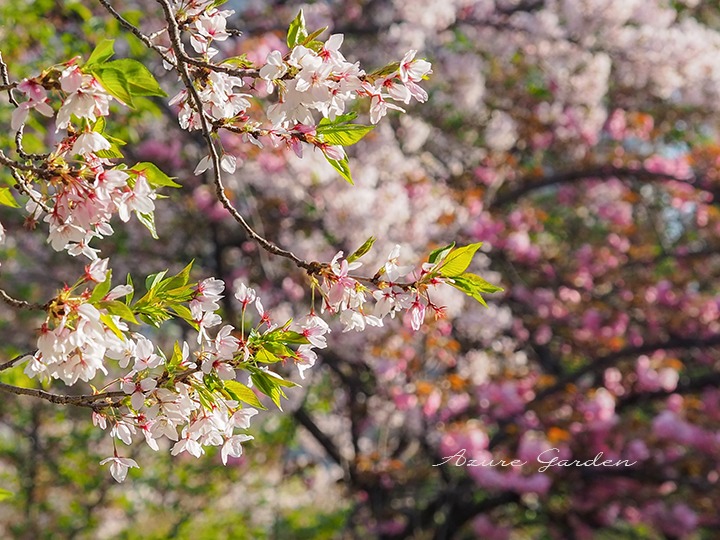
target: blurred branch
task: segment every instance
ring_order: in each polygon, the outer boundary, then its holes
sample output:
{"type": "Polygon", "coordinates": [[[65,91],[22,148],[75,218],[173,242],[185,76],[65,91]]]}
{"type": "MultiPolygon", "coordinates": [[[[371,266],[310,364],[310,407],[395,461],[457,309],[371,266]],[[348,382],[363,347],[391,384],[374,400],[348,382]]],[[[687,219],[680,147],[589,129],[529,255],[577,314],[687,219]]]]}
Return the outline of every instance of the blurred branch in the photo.
{"type": "Polygon", "coordinates": [[[654,172],[644,169],[637,169],[625,167],[603,166],[598,167],[581,170],[564,172],[548,176],[531,177],[521,180],[519,186],[500,194],[488,203],[488,208],[500,208],[506,205],[517,201],[521,198],[537,190],[547,187],[560,184],[566,184],[591,180],[615,178],[622,179],[635,179],[647,182],[658,182],[675,181],[690,184],[697,188],[712,194],[716,200],[720,198],[720,188],[709,185],[697,185],[693,183],[698,177],[684,178],[670,174],[654,172]]]}
{"type": "Polygon", "coordinates": [[[638,392],[619,399],[616,405],[616,412],[626,408],[630,406],[668,397],[674,394],[678,394],[682,395],[698,391],[708,387],[713,387],[717,388],[720,384],[720,372],[714,372],[693,378],[689,378],[680,381],[672,391],[662,390],[647,392],[638,392]]]}
{"type": "Polygon", "coordinates": [[[488,448],[492,450],[508,436],[508,427],[514,426],[514,419],[526,412],[546,398],[566,389],[571,384],[577,383],[579,379],[587,375],[596,374],[605,369],[612,366],[615,362],[626,357],[651,353],[658,350],[673,350],[711,347],[720,345],[720,334],[704,338],[690,338],[672,337],[663,342],[648,343],[637,347],[627,347],[615,352],[594,359],[581,368],[560,378],[557,382],[546,388],[538,391],[533,399],[527,402],[522,413],[507,419],[490,441],[488,448]]]}
{"type": "Polygon", "coordinates": [[[294,418],[314,437],[336,464],[340,466],[347,475],[354,478],[354,473],[348,461],[344,458],[335,444],[317,425],[302,405],[293,414],[294,418]]]}

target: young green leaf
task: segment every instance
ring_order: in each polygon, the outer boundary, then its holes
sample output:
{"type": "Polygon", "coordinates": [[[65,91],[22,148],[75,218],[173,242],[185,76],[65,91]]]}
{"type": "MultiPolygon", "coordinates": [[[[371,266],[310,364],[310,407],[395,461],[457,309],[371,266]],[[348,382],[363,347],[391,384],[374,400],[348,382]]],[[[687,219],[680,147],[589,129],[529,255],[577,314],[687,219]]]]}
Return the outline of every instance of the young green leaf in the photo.
{"type": "Polygon", "coordinates": [[[369,252],[376,240],[376,237],[371,236],[361,246],[350,255],[347,258],[348,263],[351,263],[357,260],[369,252]]]}
{"type": "Polygon", "coordinates": [[[281,359],[266,348],[261,346],[255,353],[254,357],[256,361],[263,363],[269,363],[267,364],[279,362],[281,359]]]}
{"type": "Polygon", "coordinates": [[[482,243],[475,243],[452,250],[445,259],[440,268],[440,274],[446,277],[453,277],[458,276],[464,272],[470,264],[475,253],[482,245],[482,243]]]}
{"type": "Polygon", "coordinates": [[[95,154],[99,157],[107,159],[120,159],[124,157],[124,155],[115,144],[111,144],[110,148],[96,151],[95,154]]]}
{"type": "Polygon", "coordinates": [[[147,292],[154,292],[156,288],[161,281],[167,273],[167,270],[166,270],[147,276],[145,283],[147,292]]]}
{"type": "Polygon", "coordinates": [[[125,303],[115,300],[111,301],[99,302],[98,307],[107,310],[109,314],[119,316],[119,317],[135,324],[139,324],[131,309],[125,303]]]}
{"type": "Polygon", "coordinates": [[[479,276],[471,273],[464,273],[460,275],[453,277],[452,281],[448,281],[449,284],[468,295],[487,307],[487,305],[482,295],[483,293],[488,294],[505,290],[500,287],[491,284],[479,276]]]}
{"type": "Polygon", "coordinates": [[[269,397],[281,412],[282,408],[280,398],[286,396],[276,381],[280,380],[275,377],[270,376],[260,370],[256,370],[251,373],[251,378],[254,385],[256,385],[261,392],[269,397]]]}
{"type": "Polygon", "coordinates": [[[435,264],[443,261],[455,246],[455,242],[453,242],[446,246],[433,250],[430,254],[428,259],[430,264],[435,264]]]}
{"type": "Polygon", "coordinates": [[[138,219],[150,232],[153,239],[159,239],[156,231],[154,219],[154,212],[143,213],[136,211],[136,215],[138,219]]]}
{"type": "Polygon", "coordinates": [[[309,44],[329,28],[326,26],[322,28],[315,31],[311,33],[303,40],[302,45],[309,46],[309,44]]]}
{"type": "Polygon", "coordinates": [[[0,190],[0,205],[8,206],[15,208],[21,207],[15,200],[9,188],[3,186],[0,190]]]}
{"type": "Polygon", "coordinates": [[[108,93],[129,107],[133,109],[135,108],[130,85],[124,73],[120,70],[109,66],[109,64],[102,64],[102,67],[98,66],[93,66],[91,72],[95,78],[108,93]]]}
{"type": "Polygon", "coordinates": [[[100,319],[119,339],[124,339],[124,336],[112,318],[109,314],[104,313],[100,315],[100,319]]]}
{"type": "Polygon", "coordinates": [[[130,172],[143,173],[149,184],[153,188],[157,188],[163,186],[178,188],[182,187],[181,185],[174,181],[174,179],[163,172],[155,164],[148,162],[140,162],[130,168],[130,172]]]}
{"type": "Polygon", "coordinates": [[[325,155],[326,158],[332,167],[336,169],[339,173],[346,181],[352,185],[355,185],[352,179],[347,156],[340,160],[336,160],[332,159],[325,155]]]}
{"type": "Polygon", "coordinates": [[[302,8],[290,24],[287,35],[287,46],[291,49],[295,47],[295,46],[304,42],[308,36],[303,12],[302,8]]]}
{"type": "Polygon", "coordinates": [[[246,403],[256,408],[265,410],[266,408],[260,401],[255,393],[250,388],[243,384],[233,380],[225,381],[225,388],[234,400],[246,403]]]}
{"type": "Polygon", "coordinates": [[[253,68],[254,66],[253,62],[249,60],[246,54],[243,54],[239,56],[230,57],[222,61],[221,64],[226,64],[234,66],[243,69],[253,68]]]}
{"type": "Polygon", "coordinates": [[[101,65],[103,70],[108,68],[118,70],[124,73],[133,96],[148,96],[167,97],[167,95],[161,87],[153,75],[143,64],[136,60],[132,59],[120,59],[101,65]]]}
{"type": "Polygon", "coordinates": [[[106,39],[97,44],[87,61],[84,67],[87,68],[93,65],[107,62],[114,54],[114,40],[110,39],[106,39]]]}
{"type": "Polygon", "coordinates": [[[342,125],[318,126],[317,133],[322,136],[324,142],[332,145],[349,146],[356,143],[374,129],[374,126],[369,126],[357,124],[346,124],[342,125]]]}
{"type": "Polygon", "coordinates": [[[94,289],[89,299],[89,303],[94,303],[100,301],[106,296],[109,291],[111,287],[111,282],[112,270],[108,270],[105,281],[97,284],[94,289]]]}
{"type": "Polygon", "coordinates": [[[125,301],[128,305],[132,302],[134,295],[134,287],[132,279],[130,274],[128,272],[126,280],[126,285],[130,286],[132,291],[125,296],[125,301]]]}
{"type": "Polygon", "coordinates": [[[332,120],[323,117],[318,124],[318,128],[325,126],[335,126],[348,123],[358,117],[358,113],[353,111],[339,116],[336,116],[334,120],[332,120]]]}

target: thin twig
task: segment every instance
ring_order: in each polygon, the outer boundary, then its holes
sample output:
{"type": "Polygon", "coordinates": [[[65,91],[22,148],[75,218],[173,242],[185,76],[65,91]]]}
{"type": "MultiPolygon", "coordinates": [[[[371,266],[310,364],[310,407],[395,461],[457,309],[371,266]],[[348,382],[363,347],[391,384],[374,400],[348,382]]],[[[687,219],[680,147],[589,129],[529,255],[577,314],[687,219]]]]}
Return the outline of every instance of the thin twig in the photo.
{"type": "Polygon", "coordinates": [[[18,355],[10,360],[0,364],[0,371],[4,371],[11,368],[19,361],[26,357],[35,354],[31,352],[26,352],[28,353],[23,353],[18,355]]]}
{"type": "Polygon", "coordinates": [[[17,170],[13,170],[13,176],[17,182],[17,187],[20,191],[24,193],[34,202],[47,213],[51,213],[51,209],[39,198],[35,195],[33,191],[27,182],[17,170]]]}
{"type": "Polygon", "coordinates": [[[48,153],[39,154],[33,153],[29,153],[25,152],[23,145],[23,139],[24,133],[25,123],[22,123],[18,128],[16,132],[15,139],[15,143],[17,152],[20,157],[27,160],[45,160],[51,155],[48,153]]]}
{"type": "Polygon", "coordinates": [[[20,300],[12,297],[7,293],[4,290],[0,289],[0,298],[7,304],[15,308],[21,309],[34,310],[40,310],[45,311],[46,306],[39,304],[35,303],[31,303],[24,300],[20,300]]]}
{"type": "Polygon", "coordinates": [[[318,263],[311,263],[301,259],[291,252],[281,248],[258,234],[247,222],[226,196],[221,174],[220,157],[213,142],[210,127],[204,113],[201,99],[190,77],[187,67],[187,62],[180,36],[180,31],[168,0],[157,0],[162,7],[168,26],[172,47],[178,60],[177,68],[183,82],[192,99],[194,108],[200,116],[201,128],[213,165],[213,178],[218,199],[235,220],[244,228],[248,235],[270,253],[292,260],[295,264],[311,273],[317,273],[322,266],[318,263]]]}
{"type": "Polygon", "coordinates": [[[4,61],[0,51],[0,79],[2,82],[2,87],[0,87],[3,91],[7,90],[10,102],[16,107],[20,106],[14,97],[12,90],[18,85],[15,83],[11,84],[9,79],[9,75],[7,66],[4,61]]]}
{"type": "Polygon", "coordinates": [[[125,19],[122,15],[113,8],[107,0],[98,0],[101,5],[125,28],[139,39],[149,48],[153,49],[161,56],[163,60],[172,65],[176,63],[168,56],[165,53],[159,46],[154,43],[151,38],[146,35],[138,28],[125,19]]]}
{"type": "Polygon", "coordinates": [[[15,386],[6,383],[0,382],[0,391],[20,395],[25,395],[42,399],[56,404],[65,405],[70,405],[97,409],[108,405],[108,403],[98,403],[104,400],[109,400],[113,398],[127,396],[124,392],[118,391],[105,393],[94,395],[84,395],[72,396],[56,394],[42,390],[15,386]]]}

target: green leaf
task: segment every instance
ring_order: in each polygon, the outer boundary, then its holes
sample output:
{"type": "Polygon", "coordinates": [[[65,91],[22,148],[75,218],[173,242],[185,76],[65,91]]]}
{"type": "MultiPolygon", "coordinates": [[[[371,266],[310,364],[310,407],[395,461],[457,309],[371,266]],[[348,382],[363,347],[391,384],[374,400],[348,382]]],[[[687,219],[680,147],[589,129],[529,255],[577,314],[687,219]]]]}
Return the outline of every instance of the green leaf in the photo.
{"type": "Polygon", "coordinates": [[[347,156],[340,160],[336,160],[332,159],[325,155],[327,160],[333,168],[335,168],[346,181],[352,185],[355,185],[352,179],[347,156]]]}
{"type": "Polygon", "coordinates": [[[143,64],[136,60],[132,59],[119,59],[102,65],[102,69],[115,69],[123,72],[128,82],[132,96],[148,96],[167,97],[167,95],[161,87],[153,75],[143,64]]]}
{"type": "Polygon", "coordinates": [[[266,410],[266,407],[262,404],[253,390],[241,383],[233,380],[225,382],[225,388],[234,400],[246,403],[256,408],[266,410]]]}
{"type": "Polygon", "coordinates": [[[318,128],[325,126],[334,126],[347,123],[353,120],[358,116],[357,112],[352,112],[348,113],[338,116],[333,120],[326,118],[322,118],[318,124],[318,128]]]}
{"type": "Polygon", "coordinates": [[[327,26],[313,32],[305,38],[302,44],[306,46],[307,46],[320,35],[328,29],[328,27],[327,26]]]}
{"type": "Polygon", "coordinates": [[[281,341],[286,344],[295,344],[299,345],[306,344],[310,343],[307,337],[297,332],[288,330],[283,333],[281,337],[281,341]]]}
{"type": "Polygon", "coordinates": [[[16,202],[9,188],[3,186],[0,190],[0,205],[8,206],[10,207],[17,208],[21,206],[16,202]]]}
{"type": "Polygon", "coordinates": [[[347,258],[348,263],[351,263],[357,260],[369,252],[376,240],[376,237],[371,236],[361,246],[350,255],[347,258]]]}
{"type": "Polygon", "coordinates": [[[97,307],[107,310],[112,315],[118,316],[126,320],[135,324],[139,324],[131,309],[125,304],[117,300],[112,300],[114,301],[99,302],[97,307]]]}
{"type": "Polygon", "coordinates": [[[254,67],[253,62],[249,60],[246,54],[243,54],[239,56],[230,57],[222,61],[221,64],[228,64],[237,67],[241,69],[245,69],[254,67]]]}
{"type": "Polygon", "coordinates": [[[134,296],[134,287],[132,279],[130,274],[128,273],[127,275],[126,284],[131,286],[133,291],[129,293],[125,296],[125,300],[128,305],[131,303],[134,296]]]}
{"type": "Polygon", "coordinates": [[[109,314],[104,313],[100,315],[100,319],[119,339],[124,339],[124,335],[117,326],[112,318],[109,314]]]}
{"type": "Polygon", "coordinates": [[[450,252],[445,259],[439,270],[441,275],[448,277],[453,277],[458,276],[466,270],[470,264],[475,253],[482,245],[481,242],[458,248],[450,252]]]}
{"type": "Polygon", "coordinates": [[[372,81],[379,78],[383,78],[393,74],[397,72],[400,67],[400,62],[394,62],[384,67],[378,69],[367,75],[367,78],[372,81]]]}
{"type": "Polygon", "coordinates": [[[468,295],[487,307],[487,305],[481,293],[489,294],[502,291],[505,289],[491,284],[479,276],[471,273],[464,273],[460,275],[453,277],[451,282],[449,279],[447,283],[468,295]]]}
{"type": "Polygon", "coordinates": [[[374,129],[374,126],[369,126],[357,124],[346,124],[342,125],[318,126],[317,133],[321,135],[324,142],[332,145],[349,146],[356,143],[374,129]]]}
{"type": "Polygon", "coordinates": [[[194,260],[187,265],[177,274],[168,278],[164,279],[159,285],[158,290],[166,290],[170,291],[184,286],[188,283],[189,279],[189,274],[194,263],[194,260]]]}
{"type": "Polygon", "coordinates": [[[172,177],[170,177],[158,168],[155,164],[148,162],[140,162],[131,167],[130,171],[138,173],[143,173],[148,182],[151,187],[156,188],[163,186],[178,188],[182,187],[180,184],[176,183],[172,177]]]}
{"type": "Polygon", "coordinates": [[[8,490],[0,488],[0,501],[10,499],[14,497],[14,493],[8,490]]]}
{"type": "Polygon", "coordinates": [[[267,364],[279,362],[281,359],[266,348],[261,346],[255,353],[254,357],[256,361],[263,363],[267,363],[267,364]]]}
{"type": "Polygon", "coordinates": [[[268,376],[278,385],[284,387],[292,388],[293,387],[298,387],[301,386],[292,381],[286,379],[278,378],[280,377],[268,376]]]}
{"type": "Polygon", "coordinates": [[[442,262],[445,258],[455,246],[455,242],[453,242],[445,247],[438,248],[431,252],[428,259],[430,264],[434,264],[437,262],[442,262]]]}
{"type": "Polygon", "coordinates": [[[148,292],[155,292],[154,290],[164,277],[167,273],[168,269],[154,274],[147,276],[145,283],[148,292]]]}
{"type": "Polygon", "coordinates": [[[183,305],[179,304],[176,304],[170,307],[176,314],[188,323],[197,330],[199,329],[199,325],[195,322],[190,309],[183,305]]]}
{"type": "Polygon", "coordinates": [[[119,159],[125,157],[119,149],[119,146],[124,146],[126,143],[120,139],[116,138],[104,133],[106,126],[106,122],[104,117],[99,117],[93,127],[93,131],[103,134],[104,138],[110,142],[111,146],[109,149],[96,151],[96,155],[103,158],[112,159],[118,158],[119,159]]]}
{"type": "Polygon", "coordinates": [[[308,36],[303,11],[301,9],[295,19],[290,23],[287,35],[287,46],[291,49],[295,47],[295,46],[304,42],[308,36]]]}
{"type": "Polygon", "coordinates": [[[159,239],[156,231],[154,219],[154,212],[143,213],[135,211],[137,217],[140,222],[150,231],[152,238],[159,239]]]}
{"type": "Polygon", "coordinates": [[[106,296],[109,291],[111,287],[111,281],[112,271],[108,269],[105,281],[97,284],[93,290],[92,294],[88,300],[91,304],[102,300],[106,296]]]}
{"type": "Polygon", "coordinates": [[[110,39],[106,39],[97,44],[97,45],[88,59],[85,65],[86,68],[95,64],[101,64],[107,62],[114,54],[114,40],[110,39]]]}
{"type": "Polygon", "coordinates": [[[251,373],[251,377],[253,384],[257,386],[259,390],[270,398],[280,411],[282,411],[282,407],[280,401],[281,397],[287,397],[278,384],[279,379],[275,377],[267,375],[266,373],[260,370],[256,370],[251,373]]]}
{"type": "Polygon", "coordinates": [[[91,69],[92,74],[106,91],[111,95],[122,102],[129,107],[133,109],[135,108],[130,85],[123,71],[110,67],[106,67],[110,64],[102,64],[102,67],[98,66],[91,69]]]}
{"type": "Polygon", "coordinates": [[[273,341],[265,342],[265,348],[271,353],[281,359],[291,358],[295,358],[296,354],[289,348],[283,343],[273,341]]]}
{"type": "Polygon", "coordinates": [[[99,157],[109,159],[120,159],[125,156],[120,151],[116,145],[112,144],[109,149],[99,150],[94,153],[99,157]]]}

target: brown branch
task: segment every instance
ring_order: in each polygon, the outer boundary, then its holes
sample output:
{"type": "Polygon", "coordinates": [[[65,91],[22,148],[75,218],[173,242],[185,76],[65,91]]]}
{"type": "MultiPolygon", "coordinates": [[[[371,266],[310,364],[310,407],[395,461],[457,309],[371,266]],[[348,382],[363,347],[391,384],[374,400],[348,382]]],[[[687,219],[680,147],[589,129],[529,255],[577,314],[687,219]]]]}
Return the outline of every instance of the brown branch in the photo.
{"type": "Polygon", "coordinates": [[[34,354],[33,352],[23,353],[18,355],[10,360],[0,364],[0,371],[4,371],[13,367],[15,363],[21,360],[27,356],[30,356],[34,354]]]}
{"type": "Polygon", "coordinates": [[[533,399],[528,402],[528,406],[532,405],[578,381],[583,376],[593,373],[597,373],[613,365],[616,361],[626,357],[652,353],[658,350],[671,350],[709,347],[720,345],[720,334],[705,338],[690,338],[672,337],[666,341],[645,344],[635,347],[627,347],[615,352],[600,357],[590,362],[581,368],[563,377],[550,387],[539,391],[533,399]]]}
{"type": "Polygon", "coordinates": [[[97,0],[122,26],[133,34],[149,48],[153,49],[161,56],[163,60],[172,65],[175,65],[171,58],[165,54],[165,52],[157,45],[152,42],[151,38],[142,33],[142,31],[128,21],[113,8],[107,0],[97,0]]]}
{"type": "Polygon", "coordinates": [[[348,471],[348,462],[342,455],[335,444],[317,425],[312,419],[302,405],[293,414],[294,418],[314,437],[336,464],[340,465],[344,470],[348,471]]]}
{"type": "Polygon", "coordinates": [[[683,395],[689,393],[698,391],[708,387],[718,387],[720,384],[720,372],[715,372],[680,381],[674,390],[670,391],[664,390],[660,390],[649,392],[644,392],[634,393],[619,399],[616,405],[616,413],[630,406],[648,402],[668,397],[673,394],[678,394],[683,395]]]}
{"type": "Polygon", "coordinates": [[[14,170],[24,171],[27,172],[31,172],[41,177],[46,178],[50,178],[52,175],[48,169],[41,167],[37,167],[33,165],[24,164],[9,158],[0,150],[0,164],[5,165],[14,170]]]}
{"type": "Polygon", "coordinates": [[[19,309],[36,310],[45,311],[48,305],[43,305],[35,303],[32,303],[14,298],[7,294],[4,290],[0,289],[0,298],[7,304],[15,308],[19,309]]]}
{"type": "Polygon", "coordinates": [[[103,400],[108,400],[118,397],[124,397],[126,394],[120,391],[103,393],[94,395],[83,395],[73,396],[54,394],[43,390],[21,387],[16,386],[0,382],[0,391],[20,395],[25,395],[45,400],[55,404],[76,406],[96,409],[108,405],[108,403],[98,403],[103,400]]]}
{"type": "Polygon", "coordinates": [[[221,173],[220,157],[212,139],[211,129],[203,109],[202,101],[192,81],[188,71],[186,57],[181,40],[179,28],[168,0],[157,0],[162,7],[165,17],[172,46],[178,60],[177,69],[186,88],[192,100],[193,109],[200,115],[201,128],[213,165],[213,178],[216,189],[216,195],[224,207],[243,228],[251,238],[257,242],[262,248],[271,253],[291,260],[299,267],[304,269],[311,273],[316,273],[321,265],[317,263],[311,263],[301,259],[288,250],[283,249],[256,233],[230,201],[225,193],[225,187],[222,180],[221,173]]]}
{"type": "Polygon", "coordinates": [[[647,343],[636,347],[627,347],[618,351],[596,358],[581,368],[560,378],[557,382],[550,386],[537,392],[534,398],[528,401],[521,413],[505,420],[498,431],[491,439],[488,448],[491,450],[506,439],[508,433],[507,428],[514,424],[515,419],[526,412],[546,398],[566,389],[569,385],[577,383],[580,379],[587,375],[595,375],[611,366],[617,361],[626,357],[652,353],[658,350],[672,350],[711,347],[720,345],[720,334],[704,338],[690,338],[672,337],[664,342],[647,343]]]}
{"type": "MultiPolygon", "coordinates": [[[[598,167],[574,171],[562,172],[548,176],[530,177],[520,181],[520,185],[504,193],[499,194],[496,198],[489,203],[489,207],[500,208],[517,200],[537,190],[550,186],[596,179],[606,179],[614,177],[621,178],[630,178],[650,182],[657,182],[676,181],[692,184],[696,178],[682,178],[671,174],[654,172],[644,169],[636,169],[627,167],[599,166],[598,167]]],[[[698,188],[716,195],[718,190],[710,186],[698,186],[698,188]]]]}

